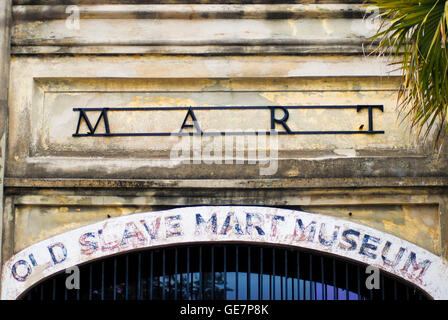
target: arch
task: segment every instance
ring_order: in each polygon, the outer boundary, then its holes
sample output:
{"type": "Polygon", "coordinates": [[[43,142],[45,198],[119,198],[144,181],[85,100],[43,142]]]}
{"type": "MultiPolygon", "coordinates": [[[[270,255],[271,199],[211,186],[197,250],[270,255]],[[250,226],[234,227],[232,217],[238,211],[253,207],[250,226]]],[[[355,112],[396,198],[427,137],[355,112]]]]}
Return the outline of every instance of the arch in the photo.
{"type": "Polygon", "coordinates": [[[434,299],[448,299],[448,273],[446,262],[440,257],[407,241],[394,236],[353,222],[317,214],[294,210],[249,206],[204,206],[180,208],[155,212],[146,212],[110,219],[72,230],[37,243],[21,251],[9,259],[3,266],[1,299],[15,299],[35,284],[67,268],[109,256],[139,249],[173,245],[218,242],[232,242],[290,246],[312,250],[375,266],[417,286],[434,299]]]}

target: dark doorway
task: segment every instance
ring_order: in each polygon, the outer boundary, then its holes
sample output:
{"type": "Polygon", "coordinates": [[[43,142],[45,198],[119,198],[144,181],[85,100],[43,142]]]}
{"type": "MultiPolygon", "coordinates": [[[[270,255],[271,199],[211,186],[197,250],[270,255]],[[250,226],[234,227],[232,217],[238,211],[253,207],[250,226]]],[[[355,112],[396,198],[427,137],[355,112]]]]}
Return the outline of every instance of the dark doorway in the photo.
{"type": "Polygon", "coordinates": [[[366,266],[330,256],[295,248],[237,244],[204,244],[186,246],[168,247],[128,253],[106,258],[80,266],[80,290],[66,290],[65,283],[67,274],[61,273],[40,283],[21,297],[26,300],[222,300],[420,300],[429,298],[420,290],[411,284],[381,272],[380,277],[380,289],[367,290],[365,282],[368,275],[365,271],[366,266]]]}

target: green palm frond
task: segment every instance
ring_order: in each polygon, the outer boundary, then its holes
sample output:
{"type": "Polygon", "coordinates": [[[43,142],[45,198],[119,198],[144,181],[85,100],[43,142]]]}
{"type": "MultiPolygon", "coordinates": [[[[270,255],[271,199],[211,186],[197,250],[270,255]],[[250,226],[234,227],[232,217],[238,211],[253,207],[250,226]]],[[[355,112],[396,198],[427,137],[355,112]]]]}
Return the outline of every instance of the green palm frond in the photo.
{"type": "Polygon", "coordinates": [[[381,53],[391,53],[399,62],[403,72],[403,76],[399,94],[399,102],[400,110],[404,111],[411,120],[412,127],[417,128],[417,134],[427,137],[432,129],[436,129],[436,145],[447,137],[448,130],[447,123],[448,85],[447,79],[448,75],[447,33],[448,27],[448,0],[377,0],[367,6],[376,6],[379,10],[382,23],[373,40],[377,40],[379,44],[376,50],[381,53]]]}

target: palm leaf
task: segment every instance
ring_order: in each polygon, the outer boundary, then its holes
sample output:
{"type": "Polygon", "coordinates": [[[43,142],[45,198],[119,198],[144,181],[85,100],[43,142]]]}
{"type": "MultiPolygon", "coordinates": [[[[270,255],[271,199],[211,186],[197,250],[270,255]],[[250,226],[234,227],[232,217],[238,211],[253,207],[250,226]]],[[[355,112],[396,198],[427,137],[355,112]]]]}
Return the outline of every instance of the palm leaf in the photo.
{"type": "Polygon", "coordinates": [[[423,135],[426,139],[435,129],[435,146],[444,141],[448,135],[447,117],[448,95],[448,85],[447,81],[448,71],[447,34],[448,26],[448,0],[377,0],[366,6],[379,8],[382,21],[376,35],[371,39],[377,41],[378,45],[375,51],[383,54],[390,53],[398,61],[402,71],[402,79],[398,97],[398,105],[400,109],[411,121],[412,127],[416,129],[418,136],[423,135]]]}

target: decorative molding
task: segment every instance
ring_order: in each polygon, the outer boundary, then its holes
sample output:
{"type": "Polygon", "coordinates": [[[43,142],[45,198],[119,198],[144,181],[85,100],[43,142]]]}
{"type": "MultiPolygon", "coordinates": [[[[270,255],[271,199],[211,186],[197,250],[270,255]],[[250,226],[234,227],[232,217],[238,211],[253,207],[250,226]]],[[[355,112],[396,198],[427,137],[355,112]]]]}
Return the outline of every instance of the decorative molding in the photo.
{"type": "Polygon", "coordinates": [[[44,54],[195,54],[221,55],[226,54],[244,55],[265,54],[357,54],[371,53],[369,38],[372,34],[372,21],[367,20],[371,15],[362,3],[338,3],[242,4],[123,4],[101,4],[91,5],[79,1],[80,29],[72,30],[65,27],[65,19],[69,17],[66,5],[40,5],[35,0],[32,5],[16,5],[13,9],[14,24],[13,33],[13,53],[26,55],[44,54]],[[117,32],[111,33],[101,31],[113,29],[117,32]]]}
{"type": "Polygon", "coordinates": [[[96,5],[101,4],[105,5],[120,4],[194,4],[316,4],[314,3],[323,4],[336,4],[340,3],[353,4],[360,4],[366,2],[362,0],[13,0],[13,5],[62,5],[60,4],[69,5],[89,5],[91,4],[96,5]]]}
{"type": "Polygon", "coordinates": [[[390,187],[395,188],[440,187],[444,188],[448,186],[448,177],[386,177],[378,178],[370,177],[348,178],[316,178],[254,179],[142,179],[88,179],[34,178],[19,178],[5,177],[5,187],[10,188],[119,188],[134,189],[151,188],[213,188],[264,189],[285,189],[298,188],[303,189],[326,188],[366,188],[378,187],[384,189],[390,187]]]}
{"type": "MultiPolygon", "coordinates": [[[[82,19],[289,19],[312,18],[362,18],[366,15],[366,10],[362,4],[343,4],[271,4],[265,5],[243,4],[197,4],[187,5],[183,4],[149,5],[79,5],[79,9],[82,19]]],[[[16,23],[25,20],[30,21],[60,19],[65,19],[67,16],[66,10],[68,5],[57,5],[53,6],[43,5],[34,5],[32,6],[14,6],[13,11],[13,18],[16,23]]]]}

